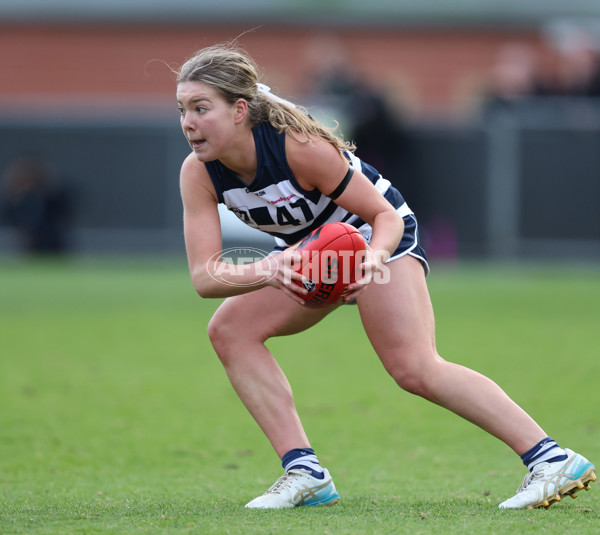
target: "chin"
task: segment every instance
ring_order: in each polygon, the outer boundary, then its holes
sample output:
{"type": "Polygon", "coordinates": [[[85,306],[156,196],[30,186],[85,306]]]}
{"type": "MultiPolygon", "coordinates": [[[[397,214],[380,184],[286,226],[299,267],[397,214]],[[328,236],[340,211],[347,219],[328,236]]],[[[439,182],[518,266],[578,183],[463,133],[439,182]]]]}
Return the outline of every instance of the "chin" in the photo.
{"type": "Polygon", "coordinates": [[[205,154],[196,153],[196,151],[194,154],[197,160],[204,163],[205,162],[211,161],[215,159],[216,158],[212,158],[205,154]]]}

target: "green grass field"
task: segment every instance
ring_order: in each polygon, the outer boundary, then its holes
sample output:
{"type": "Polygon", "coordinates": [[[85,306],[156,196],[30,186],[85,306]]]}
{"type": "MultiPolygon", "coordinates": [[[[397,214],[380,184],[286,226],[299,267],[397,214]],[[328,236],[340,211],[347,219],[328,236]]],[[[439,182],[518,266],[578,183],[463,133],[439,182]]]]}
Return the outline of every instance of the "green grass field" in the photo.
{"type": "MultiPolygon", "coordinates": [[[[399,390],[384,371],[362,332],[355,307],[344,307],[309,332],[269,343],[293,385],[300,414],[321,462],[331,470],[342,499],[336,507],[268,511],[244,510],[245,503],[265,490],[282,473],[278,459],[233,392],[208,342],[204,328],[219,302],[195,296],[183,261],[75,261],[32,263],[4,259],[0,264],[0,534],[274,533],[315,534],[441,534],[598,533],[600,529],[600,486],[545,510],[500,512],[496,505],[514,492],[526,472],[518,457],[503,444],[450,413],[399,390]]],[[[600,348],[600,266],[500,267],[477,265],[444,267],[434,266],[429,282],[437,319],[438,348],[445,358],[470,366],[493,378],[559,442],[600,463],[600,348]]]]}

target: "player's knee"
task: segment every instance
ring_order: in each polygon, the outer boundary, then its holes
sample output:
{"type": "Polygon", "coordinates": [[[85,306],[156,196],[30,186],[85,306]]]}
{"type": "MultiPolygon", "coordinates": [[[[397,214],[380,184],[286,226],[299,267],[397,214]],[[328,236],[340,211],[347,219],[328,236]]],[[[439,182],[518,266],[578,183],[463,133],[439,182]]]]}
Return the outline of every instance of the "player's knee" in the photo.
{"type": "Polygon", "coordinates": [[[386,367],[387,371],[399,386],[404,390],[412,394],[420,396],[430,400],[432,396],[433,387],[432,382],[432,374],[430,368],[423,363],[427,360],[418,358],[407,362],[401,361],[393,365],[386,367]]]}
{"type": "Polygon", "coordinates": [[[222,314],[218,312],[211,319],[207,327],[207,331],[208,337],[215,351],[223,363],[226,361],[246,353],[248,347],[257,342],[261,342],[259,330],[247,328],[238,321],[227,314],[222,314]]]}
{"type": "Polygon", "coordinates": [[[230,348],[236,339],[235,330],[231,324],[226,319],[222,318],[217,314],[210,321],[207,327],[207,333],[210,341],[214,349],[219,356],[220,357],[229,353],[228,348],[230,348]]]}
{"type": "Polygon", "coordinates": [[[425,379],[421,374],[416,374],[412,372],[403,371],[401,372],[391,374],[396,383],[404,390],[412,394],[427,398],[428,396],[428,391],[425,379]]]}

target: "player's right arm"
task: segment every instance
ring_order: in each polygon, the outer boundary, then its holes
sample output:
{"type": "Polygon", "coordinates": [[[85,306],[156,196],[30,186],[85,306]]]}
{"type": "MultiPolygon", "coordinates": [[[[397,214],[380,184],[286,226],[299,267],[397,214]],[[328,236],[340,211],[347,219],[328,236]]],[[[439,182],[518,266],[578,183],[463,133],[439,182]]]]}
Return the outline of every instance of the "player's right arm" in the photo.
{"type": "Polygon", "coordinates": [[[250,292],[269,285],[279,288],[299,302],[303,303],[296,294],[306,292],[297,285],[290,289],[290,278],[301,278],[298,274],[290,272],[283,262],[273,262],[273,258],[263,260],[255,264],[248,264],[242,269],[232,269],[230,264],[225,265],[219,260],[222,249],[222,233],[218,208],[218,197],[204,164],[192,154],[184,162],[181,169],[180,184],[184,213],[184,235],[190,274],[195,289],[201,297],[212,298],[221,298],[250,292]],[[270,269],[272,275],[266,275],[270,269]]]}
{"type": "Polygon", "coordinates": [[[184,235],[187,255],[191,278],[197,292],[204,297],[209,297],[216,291],[213,287],[216,281],[212,280],[206,268],[210,258],[222,249],[221,227],[218,212],[218,204],[217,195],[204,164],[197,160],[191,153],[184,161],[181,169],[180,180],[180,186],[183,208],[184,235]]]}

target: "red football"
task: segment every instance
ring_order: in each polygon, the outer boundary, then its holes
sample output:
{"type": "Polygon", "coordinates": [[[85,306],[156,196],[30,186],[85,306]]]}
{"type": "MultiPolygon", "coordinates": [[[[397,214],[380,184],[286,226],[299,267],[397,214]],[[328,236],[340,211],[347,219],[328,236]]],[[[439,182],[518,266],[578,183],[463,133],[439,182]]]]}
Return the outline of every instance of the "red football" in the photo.
{"type": "Polygon", "coordinates": [[[322,307],[337,303],[344,297],[348,285],[356,281],[361,275],[360,266],[364,259],[366,244],[362,234],[354,227],[346,223],[337,222],[325,224],[319,227],[301,241],[297,248],[302,257],[301,265],[295,270],[304,275],[307,279],[302,285],[308,290],[308,294],[301,296],[309,307],[322,307]]]}

